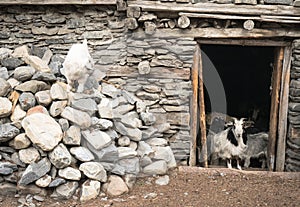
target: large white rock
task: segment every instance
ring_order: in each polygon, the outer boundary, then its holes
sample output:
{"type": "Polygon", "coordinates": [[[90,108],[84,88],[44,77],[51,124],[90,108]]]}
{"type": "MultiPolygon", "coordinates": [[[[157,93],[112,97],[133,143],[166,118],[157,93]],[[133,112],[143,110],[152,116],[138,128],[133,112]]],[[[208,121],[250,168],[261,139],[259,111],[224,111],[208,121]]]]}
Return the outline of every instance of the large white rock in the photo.
{"type": "Polygon", "coordinates": [[[22,126],[24,129],[26,134],[31,141],[43,150],[46,151],[50,151],[55,147],[56,147],[61,140],[62,140],[63,134],[63,133],[60,126],[53,118],[48,115],[40,113],[36,113],[28,116],[24,118],[22,122],[22,126]]]}
{"type": "Polygon", "coordinates": [[[16,122],[20,121],[21,120],[26,116],[26,112],[23,110],[22,109],[20,105],[18,104],[13,111],[13,112],[11,116],[11,121],[16,122]]]}
{"type": "Polygon", "coordinates": [[[22,134],[17,135],[14,139],[9,142],[9,146],[13,147],[15,149],[24,149],[30,146],[31,142],[28,138],[25,133],[20,133],[22,134]]]}
{"type": "Polygon", "coordinates": [[[168,167],[166,161],[162,160],[158,161],[152,163],[144,168],[143,172],[148,175],[163,175],[167,173],[168,167]]]}
{"type": "Polygon", "coordinates": [[[119,159],[123,159],[130,158],[137,156],[137,152],[131,148],[127,147],[118,147],[119,159]]]}
{"type": "Polygon", "coordinates": [[[106,171],[102,165],[98,162],[85,162],[80,165],[79,170],[83,172],[88,178],[100,181],[101,182],[106,182],[107,180],[107,176],[106,171]]]}
{"type": "Polygon", "coordinates": [[[50,95],[53,100],[64,100],[68,99],[68,96],[66,88],[67,87],[66,84],[62,83],[56,83],[52,85],[50,91],[50,95]]]}
{"type": "Polygon", "coordinates": [[[64,144],[69,145],[80,145],[81,139],[81,132],[79,127],[72,125],[74,126],[69,126],[71,127],[67,130],[63,139],[64,144]]]}
{"type": "Polygon", "coordinates": [[[37,180],[35,182],[36,185],[40,187],[48,187],[52,180],[51,176],[47,174],[37,180]]]}
{"type": "Polygon", "coordinates": [[[99,194],[100,193],[101,183],[99,181],[93,180],[87,180],[82,184],[81,189],[80,201],[83,202],[96,198],[99,194]]]}

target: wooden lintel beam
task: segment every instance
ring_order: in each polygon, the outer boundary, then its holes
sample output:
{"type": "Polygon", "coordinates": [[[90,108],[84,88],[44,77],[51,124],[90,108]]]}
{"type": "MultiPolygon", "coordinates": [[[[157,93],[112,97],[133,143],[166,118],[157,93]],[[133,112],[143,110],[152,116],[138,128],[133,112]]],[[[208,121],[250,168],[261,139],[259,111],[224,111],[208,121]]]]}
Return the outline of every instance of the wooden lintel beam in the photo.
{"type": "Polygon", "coordinates": [[[132,1],[128,0],[128,6],[141,7],[143,11],[158,11],[189,12],[204,13],[227,14],[253,15],[281,15],[300,16],[300,8],[298,7],[279,5],[247,5],[225,4],[206,3],[188,4],[180,4],[172,2],[166,2],[150,1],[138,0],[132,1]]]}
{"type": "Polygon", "coordinates": [[[72,4],[83,5],[114,5],[116,4],[116,0],[1,0],[0,3],[0,5],[68,5],[72,4]]]}
{"type": "Polygon", "coordinates": [[[177,38],[184,37],[201,38],[205,39],[214,38],[237,38],[244,39],[251,38],[255,39],[264,38],[279,38],[283,37],[298,38],[300,37],[300,29],[254,29],[250,31],[240,28],[229,28],[225,29],[207,28],[195,28],[191,29],[159,29],[153,34],[151,36],[147,35],[142,31],[138,31],[133,33],[133,38],[139,39],[143,39],[151,37],[152,38],[177,38]]]}

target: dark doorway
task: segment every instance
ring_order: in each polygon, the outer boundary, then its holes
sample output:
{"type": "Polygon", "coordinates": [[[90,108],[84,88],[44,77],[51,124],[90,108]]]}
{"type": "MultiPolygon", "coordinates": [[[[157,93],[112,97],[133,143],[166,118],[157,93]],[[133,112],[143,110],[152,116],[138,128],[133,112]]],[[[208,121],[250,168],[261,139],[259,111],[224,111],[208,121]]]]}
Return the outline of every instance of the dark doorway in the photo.
{"type": "Polygon", "coordinates": [[[255,122],[255,127],[260,131],[268,131],[269,127],[270,108],[271,98],[271,83],[274,58],[274,47],[244,46],[222,45],[201,45],[202,55],[204,84],[207,89],[207,80],[208,74],[212,68],[208,67],[207,59],[203,58],[205,54],[214,66],[223,84],[226,98],[226,104],[224,112],[224,104],[211,103],[211,96],[218,96],[219,91],[216,90],[205,90],[205,103],[206,115],[213,111],[217,112],[226,113],[227,115],[239,118],[243,117],[251,119],[255,122]]]}

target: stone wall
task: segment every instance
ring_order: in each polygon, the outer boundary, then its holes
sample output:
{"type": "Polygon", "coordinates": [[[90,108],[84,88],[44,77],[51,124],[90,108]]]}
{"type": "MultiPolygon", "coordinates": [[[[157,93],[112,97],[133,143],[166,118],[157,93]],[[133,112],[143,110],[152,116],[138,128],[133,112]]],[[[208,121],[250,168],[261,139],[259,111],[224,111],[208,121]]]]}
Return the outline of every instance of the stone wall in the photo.
{"type": "Polygon", "coordinates": [[[293,55],[291,73],[290,91],[289,114],[289,130],[287,139],[286,158],[286,171],[300,171],[300,123],[299,119],[300,115],[300,98],[299,92],[300,84],[299,80],[300,76],[300,40],[295,40],[293,44],[293,55]]]}
{"type": "MultiPolygon", "coordinates": [[[[134,35],[137,32],[143,31],[143,25],[150,21],[152,17],[141,13],[143,20],[139,23],[141,28],[134,31],[127,31],[126,12],[118,12],[114,6],[74,6],[68,5],[62,9],[58,6],[0,6],[0,22],[1,26],[0,39],[0,47],[14,49],[20,45],[26,45],[31,48],[32,54],[42,58],[46,50],[50,49],[53,54],[49,67],[55,75],[60,75],[61,64],[68,50],[72,44],[82,42],[85,37],[88,41],[89,50],[95,62],[95,67],[102,72],[101,77],[118,87],[136,95],[139,99],[143,100],[143,105],[157,117],[156,125],[144,129],[147,139],[154,138],[164,139],[170,145],[174,151],[177,161],[186,161],[189,155],[189,124],[190,120],[189,107],[191,90],[190,73],[194,49],[196,42],[190,38],[180,38],[168,39],[150,38],[144,39],[134,35]]],[[[1,62],[4,67],[10,64],[5,62],[14,61],[14,58],[1,62]]]]}

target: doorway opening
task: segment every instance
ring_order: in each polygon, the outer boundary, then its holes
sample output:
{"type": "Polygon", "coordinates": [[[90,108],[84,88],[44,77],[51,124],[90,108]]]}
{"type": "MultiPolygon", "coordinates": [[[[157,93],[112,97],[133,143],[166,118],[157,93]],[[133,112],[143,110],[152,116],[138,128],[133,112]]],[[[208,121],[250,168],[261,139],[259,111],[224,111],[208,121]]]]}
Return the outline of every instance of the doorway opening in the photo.
{"type": "MultiPolygon", "coordinates": [[[[224,45],[215,45],[207,44],[201,46],[204,89],[204,101],[206,118],[209,117],[209,121],[206,122],[207,130],[213,130],[215,134],[224,129],[224,125],[230,117],[245,118],[251,123],[251,129],[247,131],[253,134],[263,132],[268,133],[270,122],[271,90],[274,59],[275,47],[268,46],[256,46],[224,45]],[[212,79],[208,77],[211,75],[212,70],[216,70],[222,84],[225,100],[220,100],[220,92],[218,87],[211,89],[211,85],[212,79]],[[213,122],[214,127],[210,127],[213,122]],[[219,124],[213,121],[219,121],[219,124]],[[211,62],[214,67],[211,67],[211,62]],[[218,97],[217,99],[211,97],[218,97]]],[[[259,158],[251,158],[250,167],[260,168],[263,164],[260,156],[259,158]]],[[[208,145],[208,156],[210,156],[210,150],[208,145]]],[[[268,143],[263,143],[267,147],[268,143]]],[[[197,136],[201,136],[199,132],[197,136]]],[[[207,142],[209,143],[209,136],[207,142]]],[[[199,137],[197,140],[201,140],[199,137]]],[[[266,156],[263,158],[266,160],[266,156]]]]}

